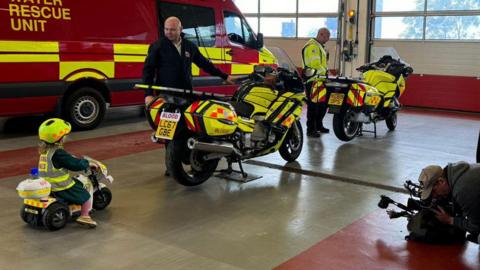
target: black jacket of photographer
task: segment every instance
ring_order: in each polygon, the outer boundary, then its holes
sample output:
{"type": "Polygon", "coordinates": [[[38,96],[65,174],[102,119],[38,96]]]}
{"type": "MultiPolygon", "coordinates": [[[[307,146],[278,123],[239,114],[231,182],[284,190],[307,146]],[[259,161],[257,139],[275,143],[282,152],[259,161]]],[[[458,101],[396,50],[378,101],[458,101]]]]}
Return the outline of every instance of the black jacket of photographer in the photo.
{"type": "Polygon", "coordinates": [[[480,164],[469,164],[465,162],[457,162],[459,163],[448,164],[444,170],[449,185],[451,189],[451,196],[454,206],[454,225],[463,230],[472,233],[480,233],[480,164]]]}
{"type": "MultiPolygon", "coordinates": [[[[181,53],[180,55],[174,44],[166,38],[161,38],[150,45],[143,69],[143,84],[155,85],[185,89],[192,89],[192,63],[195,63],[197,66],[213,76],[218,76],[225,80],[229,76],[217,68],[207,59],[201,54],[197,46],[189,40],[183,38],[182,32],[181,53]]],[[[152,89],[147,89],[145,95],[148,96],[153,94],[152,89]]]]}

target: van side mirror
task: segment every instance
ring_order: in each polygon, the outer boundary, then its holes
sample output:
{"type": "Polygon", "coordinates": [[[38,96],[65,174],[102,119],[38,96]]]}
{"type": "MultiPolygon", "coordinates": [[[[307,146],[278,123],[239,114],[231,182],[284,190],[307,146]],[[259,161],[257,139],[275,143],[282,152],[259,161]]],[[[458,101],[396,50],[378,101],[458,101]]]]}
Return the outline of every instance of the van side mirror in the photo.
{"type": "Polygon", "coordinates": [[[256,49],[259,49],[263,47],[264,46],[264,42],[263,35],[262,33],[258,33],[257,36],[256,43],[255,45],[256,49]]]}

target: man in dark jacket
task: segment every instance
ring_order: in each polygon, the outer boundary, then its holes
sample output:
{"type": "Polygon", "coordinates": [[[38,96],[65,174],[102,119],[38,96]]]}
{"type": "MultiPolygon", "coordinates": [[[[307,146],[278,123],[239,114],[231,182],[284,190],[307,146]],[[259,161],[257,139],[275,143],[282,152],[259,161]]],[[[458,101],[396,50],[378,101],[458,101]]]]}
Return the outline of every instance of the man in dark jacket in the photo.
{"type": "MultiPolygon", "coordinates": [[[[220,77],[228,83],[233,84],[234,78],[223,72],[217,68],[207,59],[201,54],[197,46],[191,42],[182,38],[182,28],[180,20],[175,17],[170,17],[165,20],[164,27],[165,38],[161,38],[157,41],[150,45],[143,69],[143,80],[144,84],[185,89],[192,89],[192,63],[194,63],[200,68],[212,75],[220,77]]],[[[148,104],[153,98],[153,93],[152,89],[147,89],[145,93],[145,103],[148,104]]]]}
{"type": "Polygon", "coordinates": [[[420,174],[419,181],[422,185],[421,199],[427,199],[431,197],[437,199],[448,198],[453,202],[454,208],[454,216],[451,216],[441,208],[434,210],[437,218],[441,222],[455,226],[474,235],[478,235],[480,231],[480,164],[469,164],[465,162],[449,163],[443,170],[440,166],[432,165],[424,168],[420,174]]]}

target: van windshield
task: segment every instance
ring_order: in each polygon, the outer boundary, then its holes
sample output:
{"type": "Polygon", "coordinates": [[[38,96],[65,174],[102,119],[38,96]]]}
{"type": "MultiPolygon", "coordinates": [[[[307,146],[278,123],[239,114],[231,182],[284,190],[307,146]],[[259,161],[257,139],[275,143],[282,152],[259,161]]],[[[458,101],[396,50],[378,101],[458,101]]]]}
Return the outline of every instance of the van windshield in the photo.
{"type": "Polygon", "coordinates": [[[215,43],[215,38],[216,32],[214,11],[212,8],[195,6],[191,5],[160,2],[159,6],[160,36],[164,37],[163,28],[163,22],[169,17],[174,16],[179,18],[183,27],[184,38],[192,42],[200,47],[214,47],[215,43]]]}

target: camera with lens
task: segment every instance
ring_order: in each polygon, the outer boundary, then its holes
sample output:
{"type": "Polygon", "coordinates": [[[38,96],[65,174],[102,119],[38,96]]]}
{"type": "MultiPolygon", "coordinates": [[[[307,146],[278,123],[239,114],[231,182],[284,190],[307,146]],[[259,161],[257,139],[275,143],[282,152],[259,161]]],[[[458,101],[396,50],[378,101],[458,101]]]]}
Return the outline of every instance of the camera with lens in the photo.
{"type": "Polygon", "coordinates": [[[405,217],[407,220],[407,229],[409,233],[404,239],[409,240],[420,242],[436,244],[444,244],[457,243],[465,241],[465,232],[453,226],[442,223],[436,219],[434,211],[441,208],[451,215],[453,212],[453,204],[449,199],[439,200],[430,199],[424,200],[421,199],[421,186],[409,180],[404,182],[404,187],[408,192],[410,196],[405,204],[397,202],[385,195],[381,195],[378,204],[378,208],[386,209],[391,205],[398,207],[401,211],[389,209],[386,211],[390,219],[405,217]]]}

